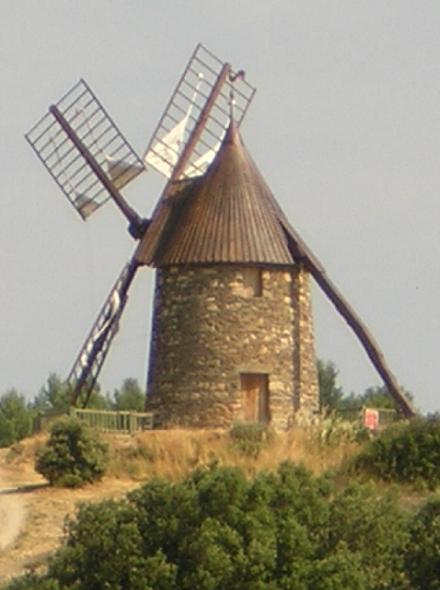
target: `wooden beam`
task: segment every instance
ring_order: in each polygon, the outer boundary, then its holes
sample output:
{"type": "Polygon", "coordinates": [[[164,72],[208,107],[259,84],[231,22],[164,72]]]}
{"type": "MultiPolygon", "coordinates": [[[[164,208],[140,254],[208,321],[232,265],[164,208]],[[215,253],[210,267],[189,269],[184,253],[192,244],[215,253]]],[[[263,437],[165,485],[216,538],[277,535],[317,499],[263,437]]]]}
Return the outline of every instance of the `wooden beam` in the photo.
{"type": "MultiPolygon", "coordinates": [[[[182,152],[169,180],[168,185],[169,186],[181,177],[191,157],[193,151],[206,125],[210,113],[222,89],[230,74],[231,70],[230,64],[225,63],[222,68],[207,100],[202,110],[191,134],[182,152]]],[[[165,188],[165,193],[168,191],[165,188]]]]}
{"type": "Polygon", "coordinates": [[[290,249],[295,260],[304,265],[333,304],[355,333],[368,356],[381,377],[386,387],[402,413],[407,418],[413,418],[416,414],[415,410],[403,392],[396,378],[388,365],[380,348],[367,327],[339,290],[330,279],[322,265],[309,249],[295,230],[290,225],[284,228],[287,236],[290,249]]]}
{"type": "Polygon", "coordinates": [[[146,223],[134,210],[123,197],[108,178],[99,165],[94,157],[91,153],[78,137],[63,115],[59,110],[56,105],[51,105],[49,110],[82,156],[108,192],[120,210],[129,222],[129,230],[131,235],[137,239],[143,236],[146,223]]]}

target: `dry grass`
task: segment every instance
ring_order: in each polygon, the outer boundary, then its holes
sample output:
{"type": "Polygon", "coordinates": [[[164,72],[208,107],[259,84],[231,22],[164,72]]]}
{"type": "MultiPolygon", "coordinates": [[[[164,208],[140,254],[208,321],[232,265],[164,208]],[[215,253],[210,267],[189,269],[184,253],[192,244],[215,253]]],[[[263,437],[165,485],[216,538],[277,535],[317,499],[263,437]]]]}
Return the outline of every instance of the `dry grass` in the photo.
{"type": "Polygon", "coordinates": [[[128,477],[139,481],[162,477],[174,481],[182,479],[198,467],[205,467],[215,462],[219,464],[240,467],[247,476],[252,476],[259,472],[275,470],[281,462],[288,460],[303,464],[316,475],[339,467],[359,450],[359,445],[355,443],[352,436],[344,431],[334,442],[326,440],[323,423],[310,427],[298,427],[288,432],[275,433],[267,438],[259,452],[252,456],[241,451],[231,438],[228,431],[214,430],[198,430],[180,429],[146,432],[119,443],[111,436],[111,460],[109,470],[109,475],[122,478],[128,477]]]}
{"type": "Polygon", "coordinates": [[[65,517],[75,514],[77,502],[94,502],[109,498],[120,498],[139,484],[129,479],[104,478],[101,482],[78,489],[53,488],[33,469],[35,454],[47,437],[39,435],[21,442],[9,448],[0,449],[0,588],[10,578],[22,573],[29,568],[38,571],[45,566],[48,557],[57,547],[63,538],[65,517]]]}
{"type": "MultiPolygon", "coordinates": [[[[198,467],[205,467],[215,462],[221,465],[237,466],[250,477],[259,472],[275,470],[280,463],[287,460],[303,464],[317,475],[331,469],[337,469],[359,451],[360,445],[355,442],[355,427],[332,417],[319,420],[313,425],[299,425],[287,432],[270,433],[259,452],[253,456],[243,452],[231,437],[228,430],[196,429],[178,429],[147,431],[133,436],[109,434],[104,436],[110,446],[110,463],[107,473],[108,477],[141,481],[161,477],[175,481],[182,479],[198,467]]],[[[2,451],[2,477],[11,485],[19,485],[28,481],[45,481],[34,473],[33,465],[36,453],[47,440],[47,435],[41,434],[25,440],[2,451]]]]}

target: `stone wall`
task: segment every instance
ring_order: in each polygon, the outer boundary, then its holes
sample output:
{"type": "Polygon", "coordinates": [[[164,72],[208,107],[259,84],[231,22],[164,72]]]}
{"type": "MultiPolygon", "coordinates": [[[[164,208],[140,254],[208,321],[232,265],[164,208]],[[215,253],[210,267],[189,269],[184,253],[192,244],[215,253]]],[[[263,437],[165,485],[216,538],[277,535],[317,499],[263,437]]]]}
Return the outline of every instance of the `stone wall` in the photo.
{"type": "Polygon", "coordinates": [[[319,388],[314,341],[314,333],[311,294],[310,274],[299,265],[292,284],[292,298],[294,307],[296,311],[294,328],[295,350],[295,360],[294,385],[295,397],[294,401],[295,409],[306,416],[319,412],[319,388]]]}
{"type": "Polygon", "coordinates": [[[313,342],[313,329],[307,275],[297,267],[260,269],[262,282],[261,296],[255,296],[249,280],[249,269],[220,265],[163,268],[157,271],[149,370],[147,407],[157,412],[162,423],[197,426],[226,427],[242,418],[242,397],[240,379],[241,373],[259,373],[268,375],[270,412],[271,424],[277,428],[287,428],[295,409],[314,410],[317,406],[317,381],[313,342]]]}

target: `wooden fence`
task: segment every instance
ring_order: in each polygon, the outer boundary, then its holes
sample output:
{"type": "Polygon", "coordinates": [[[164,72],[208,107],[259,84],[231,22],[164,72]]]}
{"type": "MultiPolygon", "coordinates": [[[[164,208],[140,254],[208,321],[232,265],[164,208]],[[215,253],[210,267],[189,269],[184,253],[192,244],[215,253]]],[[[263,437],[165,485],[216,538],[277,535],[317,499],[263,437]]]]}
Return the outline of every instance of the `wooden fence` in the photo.
{"type": "Polygon", "coordinates": [[[113,411],[90,409],[83,409],[71,407],[71,415],[84,422],[88,425],[101,431],[108,432],[131,433],[152,429],[154,424],[153,413],[149,412],[113,411]]]}
{"type": "MultiPolygon", "coordinates": [[[[91,409],[84,409],[73,407],[70,410],[70,415],[75,417],[92,427],[104,432],[127,433],[133,433],[152,429],[156,426],[153,413],[149,412],[114,411],[91,409]]],[[[381,408],[376,409],[370,408],[364,408],[361,410],[351,410],[341,412],[341,416],[346,420],[357,422],[361,425],[375,431],[380,431],[398,420],[399,416],[396,410],[381,408]]],[[[51,423],[63,415],[59,413],[55,413],[38,417],[34,425],[34,432],[47,430],[51,423]]]]}

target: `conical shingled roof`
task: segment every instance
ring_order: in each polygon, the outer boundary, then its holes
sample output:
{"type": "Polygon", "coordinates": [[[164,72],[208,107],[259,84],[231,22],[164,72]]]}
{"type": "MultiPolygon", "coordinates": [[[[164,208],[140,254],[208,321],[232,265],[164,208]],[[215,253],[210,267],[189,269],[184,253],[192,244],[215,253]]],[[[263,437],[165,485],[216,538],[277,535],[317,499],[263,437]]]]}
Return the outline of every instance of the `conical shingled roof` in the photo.
{"type": "Polygon", "coordinates": [[[137,258],[140,263],[152,264],[159,267],[171,265],[225,263],[284,265],[294,265],[294,259],[289,249],[286,231],[288,223],[262,176],[253,162],[242,142],[237,129],[232,124],[213,162],[205,175],[183,186],[172,195],[161,199],[154,213],[149,227],[138,249],[137,258]]]}

